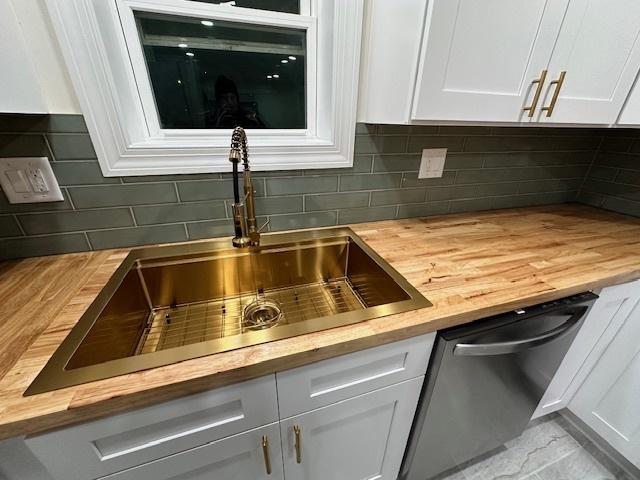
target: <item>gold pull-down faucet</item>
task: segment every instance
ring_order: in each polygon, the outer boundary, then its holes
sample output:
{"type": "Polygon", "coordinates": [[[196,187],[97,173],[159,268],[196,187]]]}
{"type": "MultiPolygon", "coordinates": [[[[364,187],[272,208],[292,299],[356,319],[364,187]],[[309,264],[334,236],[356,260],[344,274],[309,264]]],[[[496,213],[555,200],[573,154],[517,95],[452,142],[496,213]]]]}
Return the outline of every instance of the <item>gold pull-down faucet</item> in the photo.
{"type": "Polygon", "coordinates": [[[240,248],[251,246],[258,246],[260,241],[260,231],[268,224],[268,220],[261,228],[257,228],[257,221],[255,216],[254,193],[249,165],[247,141],[246,133],[242,127],[236,127],[233,132],[231,142],[231,147],[229,156],[229,160],[233,165],[233,181],[234,201],[232,208],[235,235],[232,241],[233,246],[240,248]],[[238,183],[239,179],[238,166],[242,160],[243,166],[243,192],[244,196],[241,202],[238,183]]]}

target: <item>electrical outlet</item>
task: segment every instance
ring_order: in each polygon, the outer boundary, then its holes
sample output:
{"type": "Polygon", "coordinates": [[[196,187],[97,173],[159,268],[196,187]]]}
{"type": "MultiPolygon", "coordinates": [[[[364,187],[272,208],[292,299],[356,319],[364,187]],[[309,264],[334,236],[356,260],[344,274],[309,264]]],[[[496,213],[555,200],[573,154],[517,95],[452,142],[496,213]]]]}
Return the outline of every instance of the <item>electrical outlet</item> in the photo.
{"type": "Polygon", "coordinates": [[[64,199],[47,157],[19,157],[15,158],[0,158],[0,184],[10,203],[30,203],[60,201],[64,199]]]}
{"type": "Polygon", "coordinates": [[[441,148],[439,149],[424,149],[422,153],[422,157],[418,174],[418,178],[435,178],[442,177],[443,173],[447,150],[446,148],[441,148]]]}

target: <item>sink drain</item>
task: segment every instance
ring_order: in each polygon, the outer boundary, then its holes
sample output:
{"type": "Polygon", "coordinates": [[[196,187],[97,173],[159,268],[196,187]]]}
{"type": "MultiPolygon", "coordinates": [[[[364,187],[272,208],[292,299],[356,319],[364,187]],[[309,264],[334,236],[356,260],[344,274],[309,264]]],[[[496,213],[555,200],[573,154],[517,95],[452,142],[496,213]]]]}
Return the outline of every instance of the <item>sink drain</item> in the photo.
{"type": "Polygon", "coordinates": [[[275,301],[264,299],[259,299],[245,306],[243,313],[243,323],[244,327],[250,330],[259,330],[269,328],[275,325],[284,317],[279,304],[275,301]]]}

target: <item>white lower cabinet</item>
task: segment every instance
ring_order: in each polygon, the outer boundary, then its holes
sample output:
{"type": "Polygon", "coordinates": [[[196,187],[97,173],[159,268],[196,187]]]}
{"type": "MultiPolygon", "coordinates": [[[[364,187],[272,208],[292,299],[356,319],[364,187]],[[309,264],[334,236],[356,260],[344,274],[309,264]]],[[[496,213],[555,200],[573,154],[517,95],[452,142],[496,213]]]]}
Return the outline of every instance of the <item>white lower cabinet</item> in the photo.
{"type": "Polygon", "coordinates": [[[137,467],[102,478],[102,480],[263,480],[284,480],[283,471],[279,423],[274,423],[269,425],[220,440],[137,467]]]}
{"type": "MultiPolygon", "coordinates": [[[[601,355],[569,405],[569,409],[603,438],[614,448],[640,469],[640,302],[636,302],[612,340],[601,355]]],[[[636,295],[640,295],[640,283],[636,283],[636,295]]]]}
{"type": "Polygon", "coordinates": [[[260,378],[97,420],[28,437],[25,443],[55,480],[281,480],[313,479],[358,480],[371,479],[396,480],[404,452],[435,336],[432,333],[333,358],[276,374],[260,378]]]}
{"type": "Polygon", "coordinates": [[[582,383],[592,370],[607,347],[640,301],[640,280],[628,283],[614,286],[603,289],[599,294],[599,298],[588,313],[580,330],[558,369],[533,416],[535,418],[560,410],[566,407],[582,383]]]}
{"type": "Polygon", "coordinates": [[[368,479],[395,480],[398,474],[424,377],[416,378],[289,418],[281,421],[285,475],[288,480],[363,480],[368,479]]]}

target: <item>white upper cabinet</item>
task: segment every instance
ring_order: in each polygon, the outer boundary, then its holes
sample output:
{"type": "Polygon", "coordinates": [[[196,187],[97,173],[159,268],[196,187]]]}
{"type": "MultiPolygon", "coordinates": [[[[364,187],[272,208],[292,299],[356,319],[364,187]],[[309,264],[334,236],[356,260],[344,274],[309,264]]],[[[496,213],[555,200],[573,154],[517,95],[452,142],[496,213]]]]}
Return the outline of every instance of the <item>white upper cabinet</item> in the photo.
{"type": "Polygon", "coordinates": [[[571,0],[549,64],[544,106],[549,106],[553,100],[554,94],[558,93],[553,111],[539,112],[539,119],[546,122],[567,123],[611,124],[615,122],[634,82],[640,65],[640,3],[636,0],[571,0]],[[566,74],[563,83],[551,85],[549,81],[558,79],[564,70],[566,74]]]}
{"type": "Polygon", "coordinates": [[[527,121],[529,117],[524,108],[534,103],[539,83],[533,84],[546,68],[567,4],[567,0],[492,0],[481,2],[473,0],[433,0],[428,6],[422,56],[420,63],[412,119],[419,120],[491,121],[502,122],[527,121]]]}
{"type": "Polygon", "coordinates": [[[407,123],[411,113],[412,92],[414,87],[422,36],[422,31],[427,2],[423,0],[368,0],[365,4],[365,21],[363,27],[363,40],[361,60],[358,108],[358,121],[368,123],[391,123],[398,124],[407,123]]]}
{"type": "MultiPolygon", "coordinates": [[[[381,0],[371,0],[366,13],[358,120],[372,123],[473,122],[537,123],[610,125],[616,123],[640,68],[640,3],[635,0],[494,0],[406,0],[401,13],[395,12],[381,0]]],[[[623,124],[640,124],[640,99],[626,109],[621,118],[623,124]]]]}
{"type": "Polygon", "coordinates": [[[0,112],[33,113],[46,113],[48,110],[41,91],[36,72],[27,48],[18,19],[13,9],[11,2],[0,2],[0,60],[4,67],[0,79],[0,112]]]}
{"type": "Polygon", "coordinates": [[[623,126],[640,126],[640,84],[636,79],[636,83],[632,89],[630,94],[623,108],[619,118],[617,124],[623,126]]]}

